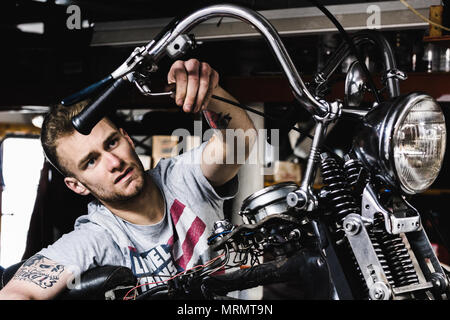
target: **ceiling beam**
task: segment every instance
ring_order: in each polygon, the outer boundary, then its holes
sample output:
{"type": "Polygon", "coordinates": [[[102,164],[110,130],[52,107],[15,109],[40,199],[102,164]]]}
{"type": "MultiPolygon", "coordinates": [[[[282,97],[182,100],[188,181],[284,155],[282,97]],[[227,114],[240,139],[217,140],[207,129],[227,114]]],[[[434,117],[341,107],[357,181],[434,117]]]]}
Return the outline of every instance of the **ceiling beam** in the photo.
{"type": "MultiPolygon", "coordinates": [[[[381,30],[419,29],[427,28],[428,24],[398,1],[383,1],[355,4],[333,5],[326,7],[337,19],[345,29],[354,31],[368,28],[368,21],[374,13],[368,10],[371,6],[380,10],[380,25],[377,27],[381,30]]],[[[95,23],[91,46],[138,45],[150,42],[159,32],[165,26],[170,22],[171,18],[121,21],[95,23]]],[[[335,27],[316,7],[306,7],[302,8],[296,8],[269,10],[259,12],[268,19],[282,36],[291,36],[308,35],[329,32],[337,32],[335,27]]],[[[204,41],[242,39],[247,38],[260,37],[260,33],[247,24],[232,18],[225,18],[217,25],[219,19],[215,18],[202,23],[192,30],[198,40],[204,41]]],[[[423,15],[428,16],[430,5],[440,5],[441,0],[409,0],[409,4],[423,15]]]]}

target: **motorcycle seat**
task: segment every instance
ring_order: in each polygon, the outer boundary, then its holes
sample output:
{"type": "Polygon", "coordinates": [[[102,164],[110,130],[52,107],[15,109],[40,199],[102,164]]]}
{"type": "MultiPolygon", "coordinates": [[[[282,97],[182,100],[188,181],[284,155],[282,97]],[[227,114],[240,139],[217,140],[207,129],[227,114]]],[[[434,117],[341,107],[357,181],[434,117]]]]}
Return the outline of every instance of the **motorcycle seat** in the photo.
{"type": "MultiPolygon", "coordinates": [[[[80,276],[79,281],[74,281],[73,288],[67,288],[56,297],[57,300],[111,300],[120,299],[123,295],[137,284],[137,279],[129,268],[122,266],[107,265],[93,268],[83,272],[80,276]]],[[[1,285],[0,289],[4,287],[12,278],[25,261],[24,260],[4,269],[1,273],[1,285]]]]}

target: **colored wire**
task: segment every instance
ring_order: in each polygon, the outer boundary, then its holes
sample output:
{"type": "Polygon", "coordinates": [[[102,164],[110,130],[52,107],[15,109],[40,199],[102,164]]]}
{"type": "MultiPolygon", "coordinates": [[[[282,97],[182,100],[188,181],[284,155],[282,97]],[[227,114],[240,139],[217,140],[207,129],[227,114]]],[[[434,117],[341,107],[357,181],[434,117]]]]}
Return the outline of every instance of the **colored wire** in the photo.
{"type": "Polygon", "coordinates": [[[224,231],[216,235],[212,238],[208,240],[208,244],[212,242],[213,240],[222,235],[230,233],[232,231],[227,231],[229,230],[225,231],[224,231]]]}
{"type": "MultiPolygon", "coordinates": [[[[210,265],[214,262],[220,258],[224,256],[224,254],[222,254],[210,260],[204,264],[195,266],[189,269],[183,271],[173,276],[166,280],[144,283],[136,286],[130,289],[125,295],[123,299],[124,300],[130,300],[134,298],[128,298],[128,295],[133,291],[134,291],[139,288],[146,285],[151,285],[163,283],[167,282],[176,278],[190,271],[200,268],[204,268],[210,265]]],[[[136,292],[134,297],[135,299],[136,297],[136,292]]]]}

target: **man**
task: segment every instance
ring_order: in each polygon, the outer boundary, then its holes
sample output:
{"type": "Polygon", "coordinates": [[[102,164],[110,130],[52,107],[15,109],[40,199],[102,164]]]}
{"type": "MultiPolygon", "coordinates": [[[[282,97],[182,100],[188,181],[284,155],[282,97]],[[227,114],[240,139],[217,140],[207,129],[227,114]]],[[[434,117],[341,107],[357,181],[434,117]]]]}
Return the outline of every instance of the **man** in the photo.
{"type": "Polygon", "coordinates": [[[237,174],[240,164],[228,161],[240,151],[245,152],[246,159],[256,139],[256,133],[252,122],[243,110],[211,98],[212,94],[230,99],[234,99],[218,85],[218,73],[207,64],[193,59],[188,61],[175,61],[168,73],[168,83],[176,86],[175,102],[186,112],[199,112],[204,110],[224,125],[212,138],[199,147],[175,157],[161,160],[155,169],[145,172],[134,149],[132,140],[123,129],[117,127],[107,118],[102,119],[87,136],[77,133],[70,124],[70,119],[82,109],[82,104],[70,108],[59,106],[46,117],[42,130],[41,139],[46,156],[65,176],[64,181],[68,188],[81,195],[93,194],[97,200],[89,204],[88,214],[77,219],[74,231],[63,236],[52,245],[42,250],[25,262],[0,293],[0,299],[50,299],[63,290],[74,276],[91,268],[103,265],[123,265],[129,267],[140,281],[142,291],[180,272],[212,258],[206,241],[211,231],[213,222],[222,219],[223,201],[232,197],[237,191],[237,174]],[[252,132],[245,141],[245,150],[236,150],[237,144],[226,139],[225,129],[241,129],[245,132],[252,132]]]}

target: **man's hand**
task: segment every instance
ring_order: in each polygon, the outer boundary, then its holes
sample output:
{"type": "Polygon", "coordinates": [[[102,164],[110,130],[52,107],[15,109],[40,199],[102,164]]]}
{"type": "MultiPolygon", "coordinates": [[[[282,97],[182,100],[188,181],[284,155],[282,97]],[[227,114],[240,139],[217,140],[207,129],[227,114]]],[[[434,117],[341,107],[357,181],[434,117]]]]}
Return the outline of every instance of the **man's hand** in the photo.
{"type": "Polygon", "coordinates": [[[212,94],[237,102],[231,95],[218,85],[219,79],[218,73],[206,63],[193,59],[186,61],[176,61],[171,67],[168,74],[168,84],[176,84],[176,94],[175,101],[178,106],[183,107],[183,111],[196,113],[205,110],[205,117],[212,128],[217,129],[216,134],[211,137],[204,149],[202,154],[201,171],[214,187],[221,186],[234,177],[243,163],[237,159],[247,159],[257,136],[253,123],[245,111],[230,104],[217,100],[210,101],[212,94]],[[227,140],[226,130],[238,130],[242,133],[242,144],[238,143],[239,137],[233,136],[227,140]]]}
{"type": "Polygon", "coordinates": [[[197,113],[206,109],[209,103],[214,90],[218,87],[219,77],[218,73],[207,63],[199,61],[195,59],[191,59],[187,61],[179,60],[173,63],[168,74],[168,84],[176,84],[176,92],[175,101],[177,105],[183,108],[183,111],[197,113]]]}

